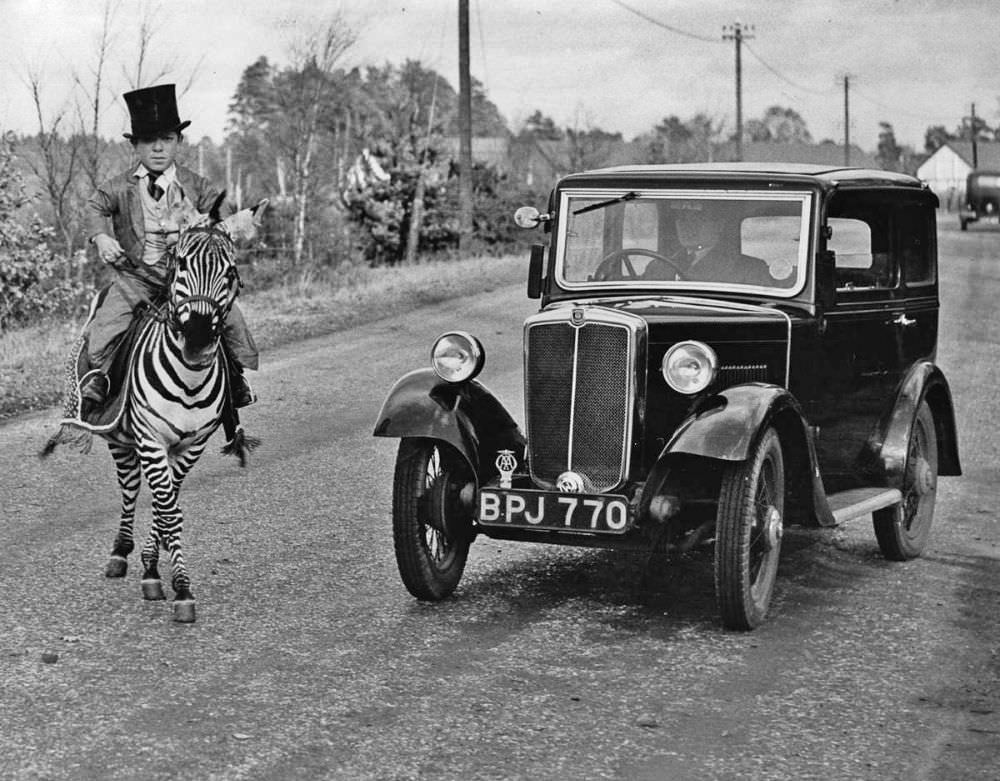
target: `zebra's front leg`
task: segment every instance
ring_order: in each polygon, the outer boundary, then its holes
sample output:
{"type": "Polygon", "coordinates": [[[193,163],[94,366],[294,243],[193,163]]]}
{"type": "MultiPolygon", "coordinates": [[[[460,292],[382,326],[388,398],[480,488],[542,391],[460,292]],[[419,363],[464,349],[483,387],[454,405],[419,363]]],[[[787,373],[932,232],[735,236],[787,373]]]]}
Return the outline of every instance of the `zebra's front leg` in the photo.
{"type": "Polygon", "coordinates": [[[164,600],[165,596],[158,569],[158,555],[160,543],[158,531],[155,527],[156,523],[154,517],[154,521],[142,550],[141,555],[144,571],[141,583],[143,598],[147,600],[164,600]]]}
{"type": "Polygon", "coordinates": [[[127,571],[127,557],[134,548],[133,528],[136,504],[141,485],[141,472],[139,459],[133,449],[110,443],[109,448],[115,463],[118,482],[121,494],[121,513],[118,531],[115,538],[109,560],[104,570],[107,578],[123,578],[127,571]]]}
{"type": "Polygon", "coordinates": [[[143,552],[143,560],[146,565],[143,588],[145,598],[162,598],[162,585],[158,596],[150,597],[147,593],[147,578],[150,582],[150,594],[153,590],[152,581],[160,582],[157,564],[159,547],[163,547],[170,556],[172,575],[174,620],[183,623],[195,622],[195,604],[181,546],[182,513],[177,501],[177,492],[184,473],[177,475],[164,450],[157,453],[145,453],[142,458],[142,468],[153,496],[153,522],[149,538],[143,552]]]}

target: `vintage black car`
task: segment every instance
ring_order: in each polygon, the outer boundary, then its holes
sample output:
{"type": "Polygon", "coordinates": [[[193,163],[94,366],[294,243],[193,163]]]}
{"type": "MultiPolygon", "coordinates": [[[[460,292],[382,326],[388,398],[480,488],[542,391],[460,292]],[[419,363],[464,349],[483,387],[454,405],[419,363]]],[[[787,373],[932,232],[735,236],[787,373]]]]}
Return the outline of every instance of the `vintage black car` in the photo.
{"type": "Polygon", "coordinates": [[[973,171],[967,176],[965,202],[959,211],[960,227],[964,232],[970,223],[979,222],[998,224],[1000,220],[1000,171],[995,171],[978,169],[973,171]]]}
{"type": "Polygon", "coordinates": [[[393,515],[395,550],[403,583],[419,599],[440,600],[456,589],[475,535],[542,543],[679,551],[714,542],[715,585],[722,622],[728,628],[750,629],[762,623],[771,600],[784,528],[791,524],[829,526],[869,514],[884,557],[901,561],[920,555],[930,533],[938,476],[960,474],[952,396],[935,359],[939,312],[934,194],[913,177],[880,171],[800,165],[707,164],[621,167],[572,174],[558,181],[544,213],[526,206],[515,217],[521,226],[541,226],[550,239],[530,252],[528,292],[542,307],[523,324],[525,430],[477,378],[484,366],[484,346],[464,330],[445,333],[432,346],[432,366],[408,373],[392,388],[376,420],[375,435],[401,438],[395,472],[393,515]]]}

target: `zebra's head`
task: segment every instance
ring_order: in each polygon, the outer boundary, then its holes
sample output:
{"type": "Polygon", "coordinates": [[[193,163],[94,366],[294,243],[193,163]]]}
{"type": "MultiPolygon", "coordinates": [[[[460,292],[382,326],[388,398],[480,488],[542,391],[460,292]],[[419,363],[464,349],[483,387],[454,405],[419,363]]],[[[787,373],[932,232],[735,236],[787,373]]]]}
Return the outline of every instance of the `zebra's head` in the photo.
{"type": "Polygon", "coordinates": [[[213,356],[225,326],[225,321],[242,285],[235,261],[235,239],[248,237],[259,223],[266,201],[223,220],[219,220],[218,211],[225,196],[224,192],[215,203],[207,221],[190,226],[181,232],[174,250],[174,269],[169,288],[169,320],[171,328],[180,338],[184,359],[191,364],[203,363],[213,356]]]}

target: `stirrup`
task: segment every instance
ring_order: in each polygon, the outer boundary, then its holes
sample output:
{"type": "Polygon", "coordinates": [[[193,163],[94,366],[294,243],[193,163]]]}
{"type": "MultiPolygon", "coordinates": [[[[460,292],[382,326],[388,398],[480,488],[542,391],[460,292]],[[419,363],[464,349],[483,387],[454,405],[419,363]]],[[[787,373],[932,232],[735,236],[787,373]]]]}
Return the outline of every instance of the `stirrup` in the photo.
{"type": "Polygon", "coordinates": [[[89,401],[97,405],[103,404],[107,399],[110,388],[110,380],[106,373],[96,369],[87,372],[81,379],[78,384],[78,388],[81,399],[89,401]]]}
{"type": "Polygon", "coordinates": [[[258,397],[250,383],[242,373],[232,375],[235,379],[233,383],[232,398],[234,408],[239,409],[252,405],[258,401],[258,397]]]}

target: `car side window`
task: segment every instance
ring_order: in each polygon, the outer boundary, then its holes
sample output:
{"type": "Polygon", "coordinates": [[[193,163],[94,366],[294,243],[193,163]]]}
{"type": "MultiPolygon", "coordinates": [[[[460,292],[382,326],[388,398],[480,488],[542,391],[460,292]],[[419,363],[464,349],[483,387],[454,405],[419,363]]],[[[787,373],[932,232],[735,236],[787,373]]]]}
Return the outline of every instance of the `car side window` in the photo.
{"type": "Polygon", "coordinates": [[[935,233],[934,214],[930,209],[913,204],[905,204],[899,207],[897,223],[897,243],[900,249],[900,257],[906,285],[912,287],[933,284],[936,280],[936,270],[934,260],[936,249],[933,239],[935,233]]]}
{"type": "Polygon", "coordinates": [[[891,205],[870,197],[843,196],[835,202],[827,219],[828,235],[826,248],[834,252],[836,271],[835,275],[838,297],[864,291],[870,296],[896,288],[898,281],[898,264],[893,252],[892,229],[893,222],[891,205]]]}

